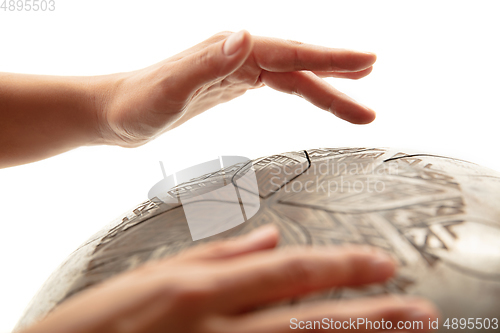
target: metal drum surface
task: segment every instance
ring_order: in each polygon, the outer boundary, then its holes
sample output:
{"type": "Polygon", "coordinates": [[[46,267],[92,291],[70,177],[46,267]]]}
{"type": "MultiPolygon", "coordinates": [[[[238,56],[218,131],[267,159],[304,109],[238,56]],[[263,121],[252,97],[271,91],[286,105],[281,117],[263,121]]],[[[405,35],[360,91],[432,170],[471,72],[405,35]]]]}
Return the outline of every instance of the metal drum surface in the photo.
{"type": "MultiPolygon", "coordinates": [[[[434,301],[441,310],[444,318],[500,318],[500,173],[471,163],[446,157],[426,154],[411,154],[384,148],[344,148],[339,149],[314,149],[274,155],[253,160],[253,167],[258,185],[258,190],[239,189],[258,198],[260,206],[257,212],[245,222],[216,235],[195,241],[191,237],[183,207],[177,200],[152,199],[141,204],[103,229],[72,253],[66,261],[52,274],[32,300],[16,328],[21,328],[38,320],[67,299],[81,291],[114,275],[136,267],[144,262],[172,255],[186,248],[202,243],[244,234],[261,225],[276,224],[282,236],[279,246],[338,244],[346,243],[374,245],[390,252],[400,264],[397,276],[383,285],[335,289],[303,298],[303,302],[319,299],[340,299],[388,293],[421,295],[434,301]]],[[[175,193],[188,193],[197,187],[216,186],[241,172],[244,166],[237,164],[180,185],[168,193],[175,199],[175,193]]]]}

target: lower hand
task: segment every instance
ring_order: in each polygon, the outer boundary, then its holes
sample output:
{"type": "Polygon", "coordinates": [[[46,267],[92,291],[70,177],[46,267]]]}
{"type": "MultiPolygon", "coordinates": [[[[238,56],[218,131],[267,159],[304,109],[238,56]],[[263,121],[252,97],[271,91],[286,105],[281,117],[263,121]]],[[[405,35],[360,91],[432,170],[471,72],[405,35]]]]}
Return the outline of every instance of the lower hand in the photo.
{"type": "MultiPolygon", "coordinates": [[[[373,248],[349,246],[339,247],[302,247],[274,249],[278,241],[278,233],[275,228],[265,227],[239,238],[197,246],[173,257],[146,264],[135,270],[124,273],[86,290],[63,303],[44,319],[22,333],[43,333],[76,332],[111,333],[115,332],[140,333],[166,332],[219,333],[249,332],[272,333],[291,332],[292,318],[302,321],[321,321],[323,317],[342,322],[362,318],[372,321],[392,322],[393,329],[401,321],[424,321],[424,329],[406,331],[427,332],[428,320],[436,320],[437,310],[427,301],[415,298],[389,296],[337,301],[330,300],[279,308],[263,307],[278,301],[302,296],[308,293],[330,288],[384,282],[394,274],[395,264],[389,256],[373,248]]],[[[360,332],[370,332],[360,328],[360,332]]]]}

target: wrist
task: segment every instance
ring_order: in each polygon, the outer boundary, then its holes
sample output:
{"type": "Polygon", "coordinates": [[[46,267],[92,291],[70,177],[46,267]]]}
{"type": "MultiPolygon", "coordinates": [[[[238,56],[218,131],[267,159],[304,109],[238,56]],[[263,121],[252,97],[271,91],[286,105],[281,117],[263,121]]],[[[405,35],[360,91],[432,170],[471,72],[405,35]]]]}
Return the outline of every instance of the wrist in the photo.
{"type": "Polygon", "coordinates": [[[94,101],[93,111],[95,115],[98,136],[96,144],[114,145],[128,148],[140,146],[148,142],[165,129],[180,115],[183,109],[165,98],[164,77],[157,64],[144,69],[130,72],[92,77],[92,94],[94,101]],[[174,109],[179,111],[172,112],[170,104],[174,104],[174,109]]]}
{"type": "Polygon", "coordinates": [[[93,125],[93,129],[89,145],[119,145],[119,139],[113,124],[110,123],[109,118],[109,114],[118,94],[117,93],[125,78],[124,73],[120,73],[116,74],[105,75],[89,77],[88,86],[88,97],[90,104],[90,113],[93,125]]]}

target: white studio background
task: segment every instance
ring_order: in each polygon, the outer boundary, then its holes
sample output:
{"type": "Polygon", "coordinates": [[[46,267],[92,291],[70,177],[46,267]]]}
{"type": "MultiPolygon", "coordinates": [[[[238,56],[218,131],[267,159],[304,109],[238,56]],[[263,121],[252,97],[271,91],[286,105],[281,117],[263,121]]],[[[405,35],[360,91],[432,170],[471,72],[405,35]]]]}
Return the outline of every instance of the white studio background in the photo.
{"type": "Polygon", "coordinates": [[[174,1],[144,0],[138,1],[56,0],[56,10],[52,12],[12,12],[0,10],[0,71],[60,75],[93,75],[127,71],[147,66],[177,53],[220,31],[245,29],[255,35],[263,35],[334,47],[359,49],[377,53],[378,59],[371,76],[357,81],[327,79],[337,88],[377,111],[377,119],[372,124],[360,126],[346,123],[294,96],[279,93],[267,88],[251,91],[238,99],[217,107],[140,148],[86,147],[36,163],[0,170],[0,333],[10,331],[31,298],[46,279],[68,255],[96,231],[135,205],[147,199],[147,192],[162,176],[158,161],[163,161],[168,174],[221,155],[242,155],[252,158],[288,151],[321,147],[394,147],[461,158],[500,171],[500,159],[498,155],[499,122],[500,30],[498,1],[238,1],[174,1]]]}

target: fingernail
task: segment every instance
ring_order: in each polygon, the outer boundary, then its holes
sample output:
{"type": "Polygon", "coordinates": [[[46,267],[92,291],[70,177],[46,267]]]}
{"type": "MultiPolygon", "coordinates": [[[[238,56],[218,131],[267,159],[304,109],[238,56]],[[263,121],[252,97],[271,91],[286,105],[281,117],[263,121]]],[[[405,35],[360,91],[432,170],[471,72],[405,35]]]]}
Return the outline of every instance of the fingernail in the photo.
{"type": "Polygon", "coordinates": [[[410,311],[409,318],[411,320],[418,321],[422,321],[429,320],[430,316],[431,317],[429,313],[419,309],[415,310],[414,309],[411,313],[410,311]]]}
{"type": "Polygon", "coordinates": [[[395,266],[394,260],[388,255],[383,253],[377,254],[377,258],[372,261],[370,265],[371,271],[375,278],[376,279],[388,278],[394,274],[395,266]]]}
{"type": "Polygon", "coordinates": [[[241,48],[243,43],[244,32],[243,30],[236,33],[231,34],[226,40],[224,44],[223,49],[224,54],[229,56],[234,54],[241,48]]]}
{"type": "Polygon", "coordinates": [[[246,240],[246,241],[251,242],[259,240],[268,236],[275,233],[277,228],[273,225],[266,225],[266,226],[259,228],[247,235],[246,240]]]}

